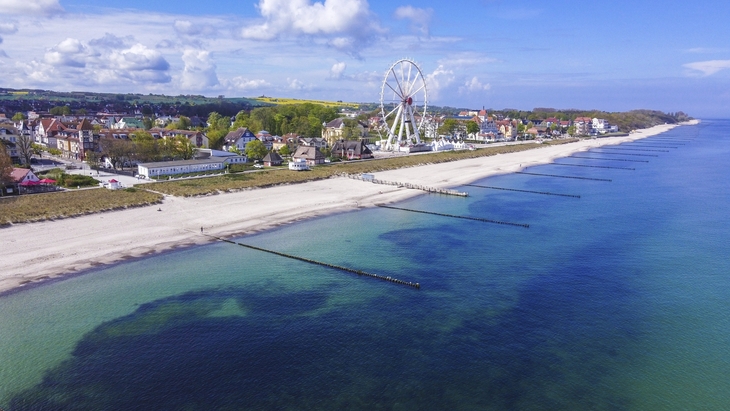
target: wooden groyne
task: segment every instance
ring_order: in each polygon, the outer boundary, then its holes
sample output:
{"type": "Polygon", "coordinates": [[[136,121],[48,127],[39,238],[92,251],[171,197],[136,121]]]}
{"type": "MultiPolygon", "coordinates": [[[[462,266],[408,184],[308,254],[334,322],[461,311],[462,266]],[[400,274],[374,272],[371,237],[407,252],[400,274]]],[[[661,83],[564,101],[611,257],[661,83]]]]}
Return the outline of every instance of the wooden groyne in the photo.
{"type": "MultiPolygon", "coordinates": [[[[675,149],[680,148],[676,146],[656,145],[651,145],[640,143],[632,143],[631,146],[643,147],[656,148],[670,148],[675,149]]],[[[674,143],[677,144],[681,144],[679,143],[674,143]]]]}
{"type": "Polygon", "coordinates": [[[654,157],[659,157],[658,155],[652,154],[648,154],[628,153],[620,153],[610,152],[594,151],[598,153],[603,153],[615,155],[626,155],[635,156],[654,157]]]}
{"type": "Polygon", "coordinates": [[[584,180],[601,181],[610,182],[613,180],[609,179],[593,178],[589,177],[571,176],[558,175],[548,174],[537,173],[527,172],[516,172],[516,174],[521,174],[539,176],[543,176],[560,178],[564,178],[584,180]]]}
{"type": "Polygon", "coordinates": [[[606,166],[588,165],[577,164],[559,163],[553,163],[551,164],[558,165],[569,166],[582,167],[593,168],[612,169],[631,170],[635,170],[635,168],[621,167],[606,166]]]}
{"type": "Polygon", "coordinates": [[[657,152],[669,152],[669,150],[665,150],[647,149],[634,148],[622,147],[601,147],[602,149],[609,150],[621,150],[636,151],[657,152]]]}
{"type": "Polygon", "coordinates": [[[382,204],[377,204],[378,207],[410,212],[426,214],[446,217],[464,219],[482,222],[506,225],[516,226],[520,227],[529,228],[529,224],[517,223],[494,220],[476,217],[465,216],[442,213],[420,210],[410,209],[398,207],[390,206],[382,204]]]}
{"type": "Polygon", "coordinates": [[[225,242],[254,250],[268,253],[291,259],[342,271],[376,279],[396,284],[403,285],[416,289],[420,289],[420,283],[405,281],[391,277],[367,272],[333,264],[322,262],[307,258],[267,249],[247,244],[241,243],[211,235],[205,234],[208,236],[216,239],[225,242]]]}
{"type": "Polygon", "coordinates": [[[473,184],[465,184],[465,186],[483,188],[488,189],[508,191],[528,193],[547,195],[559,196],[576,198],[580,198],[580,195],[566,194],[529,190],[509,188],[490,186],[479,185],[473,184]]]}
{"type": "Polygon", "coordinates": [[[606,158],[587,157],[581,156],[572,156],[568,158],[575,158],[588,159],[599,160],[614,161],[635,162],[640,162],[647,163],[650,161],[646,160],[640,160],[626,159],[606,158]]]}
{"type": "Polygon", "coordinates": [[[371,182],[375,184],[379,184],[399,187],[400,188],[405,188],[419,190],[430,193],[464,197],[468,197],[469,193],[456,191],[456,190],[432,187],[408,183],[387,181],[373,178],[365,178],[361,175],[344,174],[346,177],[367,182],[371,182]]]}

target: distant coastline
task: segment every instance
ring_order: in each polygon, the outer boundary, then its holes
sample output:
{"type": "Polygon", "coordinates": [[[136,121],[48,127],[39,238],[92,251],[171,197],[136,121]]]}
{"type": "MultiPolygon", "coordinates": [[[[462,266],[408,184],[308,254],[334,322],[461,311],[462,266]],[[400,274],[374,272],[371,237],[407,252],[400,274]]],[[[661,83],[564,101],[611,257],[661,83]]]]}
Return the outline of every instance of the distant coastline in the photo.
{"type": "MultiPolygon", "coordinates": [[[[4,262],[0,274],[0,292],[42,282],[147,255],[210,242],[210,237],[201,234],[201,226],[206,233],[221,237],[239,236],[302,220],[379,204],[397,202],[423,193],[416,190],[380,185],[344,178],[337,178],[287,186],[282,186],[211,196],[188,198],[166,196],[160,207],[145,207],[90,215],[69,219],[16,225],[0,229],[0,261],[4,262]]],[[[399,169],[376,173],[378,178],[440,188],[455,187],[494,175],[515,172],[525,167],[548,163],[557,158],[605,145],[618,144],[660,134],[677,126],[667,124],[640,130],[623,137],[606,137],[514,153],[399,169]]],[[[699,124],[697,119],[682,124],[687,125],[699,124]]]]}

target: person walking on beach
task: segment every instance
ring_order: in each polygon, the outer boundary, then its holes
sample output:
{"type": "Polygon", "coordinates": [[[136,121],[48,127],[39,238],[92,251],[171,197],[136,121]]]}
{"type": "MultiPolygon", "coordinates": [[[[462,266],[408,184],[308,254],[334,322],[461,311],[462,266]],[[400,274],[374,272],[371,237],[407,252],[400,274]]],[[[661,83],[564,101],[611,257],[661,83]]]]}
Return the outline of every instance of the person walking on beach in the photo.
{"type": "Polygon", "coordinates": [[[203,229],[202,225],[200,229],[201,233],[203,233],[203,229]]]}

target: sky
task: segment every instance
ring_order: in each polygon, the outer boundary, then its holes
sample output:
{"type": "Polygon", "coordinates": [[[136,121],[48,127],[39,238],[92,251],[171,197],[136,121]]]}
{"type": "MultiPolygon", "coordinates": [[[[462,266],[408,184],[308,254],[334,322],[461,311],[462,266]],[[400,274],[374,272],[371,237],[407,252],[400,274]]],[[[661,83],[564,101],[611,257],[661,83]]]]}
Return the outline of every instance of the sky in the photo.
{"type": "Polygon", "coordinates": [[[265,96],[356,102],[378,102],[385,73],[392,63],[407,57],[417,63],[426,79],[429,105],[457,107],[530,110],[536,107],[614,111],[653,109],[668,112],[683,111],[697,118],[730,118],[730,6],[730,1],[589,0],[454,0],[450,1],[368,0],[206,0],[0,0],[0,87],[100,92],[247,97],[265,96]]]}

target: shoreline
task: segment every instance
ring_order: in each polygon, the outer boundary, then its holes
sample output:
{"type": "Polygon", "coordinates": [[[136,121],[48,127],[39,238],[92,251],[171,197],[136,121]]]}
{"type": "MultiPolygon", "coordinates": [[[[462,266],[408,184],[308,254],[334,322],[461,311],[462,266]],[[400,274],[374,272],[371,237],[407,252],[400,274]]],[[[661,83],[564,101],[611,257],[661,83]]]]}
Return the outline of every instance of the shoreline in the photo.
{"type": "MultiPolygon", "coordinates": [[[[225,238],[245,236],[284,225],[351,210],[398,202],[425,193],[421,191],[374,184],[342,177],[323,180],[215,195],[187,198],[166,196],[159,207],[143,207],[93,214],[60,220],[20,224],[0,229],[0,297],[75,276],[110,265],[184,248],[213,242],[209,235],[225,238]],[[206,235],[200,233],[202,226],[206,235]]],[[[667,131],[679,125],[659,125],[620,137],[607,137],[553,146],[538,147],[527,151],[398,169],[374,173],[378,179],[442,188],[449,188],[470,183],[487,177],[519,171],[527,167],[550,163],[556,159],[601,146],[619,144],[653,136],[667,131]]],[[[700,121],[694,120],[680,125],[693,125],[700,121]]]]}

